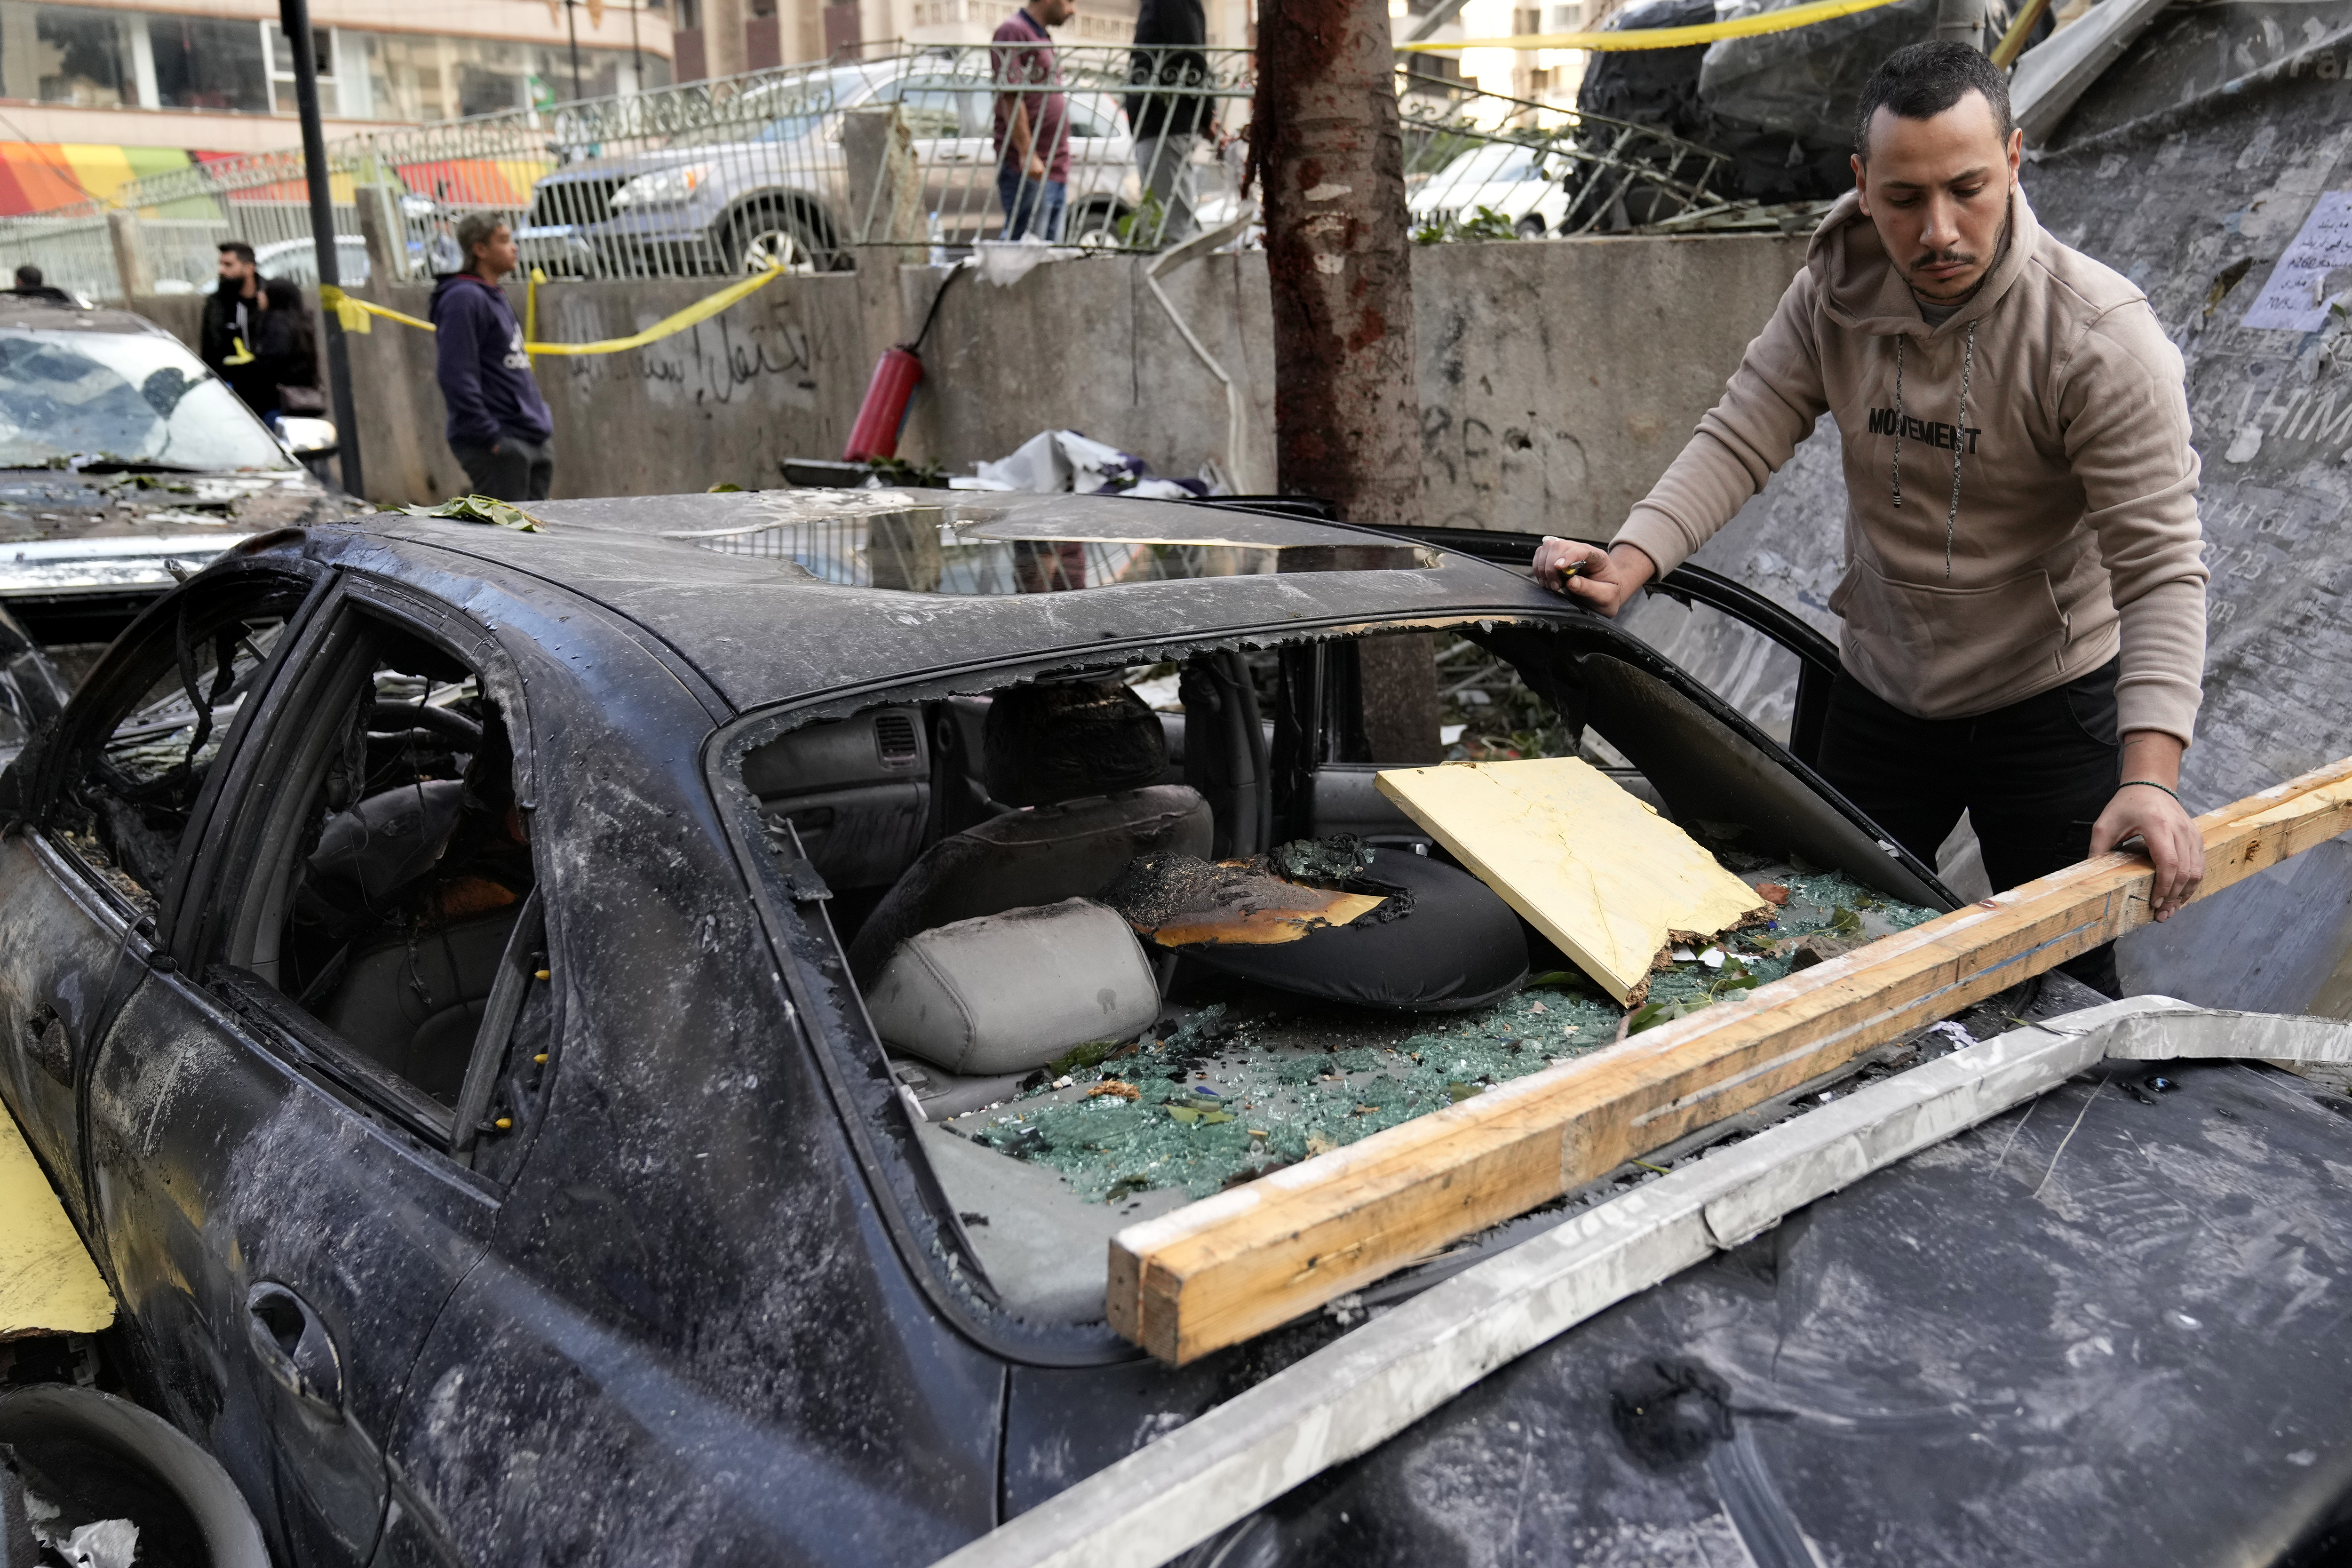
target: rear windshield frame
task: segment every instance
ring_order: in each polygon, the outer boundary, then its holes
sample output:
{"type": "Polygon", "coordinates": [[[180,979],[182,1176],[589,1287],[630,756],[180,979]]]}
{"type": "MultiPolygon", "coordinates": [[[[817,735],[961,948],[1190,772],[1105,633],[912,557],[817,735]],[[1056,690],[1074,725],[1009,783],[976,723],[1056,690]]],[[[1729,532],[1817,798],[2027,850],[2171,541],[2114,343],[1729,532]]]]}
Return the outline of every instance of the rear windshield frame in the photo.
{"type": "MultiPolygon", "coordinates": [[[[916,1141],[915,1130],[822,899],[801,897],[761,826],[758,801],[742,781],[744,759],[760,746],[807,724],[847,718],[880,706],[911,705],[992,691],[1046,675],[1106,674],[1214,651],[1260,651],[1318,640],[1385,633],[1517,626],[1582,635],[1613,656],[1663,680],[1859,827],[1874,827],[1809,765],[1684,669],[1597,614],[1565,603],[1557,610],[1471,605],[1374,619],[1339,616],[1232,629],[1198,637],[1096,647],[1045,658],[982,660],[909,679],[878,680],[752,710],[715,731],[704,745],[703,770],[779,963],[779,971],[820,1078],[826,1083],[861,1171],[908,1273],[936,1309],[964,1335],[1006,1361],[1053,1369],[1103,1365],[1149,1359],[1105,1324],[1040,1323],[1020,1319],[996,1303],[950,1215],[950,1203],[916,1141]]],[[[1895,859],[1955,909],[1959,900],[1907,852],[1894,849],[1895,859]]]]}

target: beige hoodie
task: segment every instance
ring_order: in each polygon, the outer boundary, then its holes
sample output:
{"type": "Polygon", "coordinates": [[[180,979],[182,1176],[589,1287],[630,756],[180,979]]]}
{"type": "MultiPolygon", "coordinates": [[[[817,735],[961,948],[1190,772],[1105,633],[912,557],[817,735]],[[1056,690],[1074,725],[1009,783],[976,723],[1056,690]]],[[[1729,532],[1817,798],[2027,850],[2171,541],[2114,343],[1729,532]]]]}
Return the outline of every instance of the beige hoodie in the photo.
{"type": "Polygon", "coordinates": [[[1717,532],[1789,458],[1825,409],[1838,421],[1846,483],[1845,573],[1829,605],[1844,618],[1842,662],[1863,685],[1904,710],[1934,720],[1980,714],[2065,683],[2123,654],[2117,693],[2121,728],[2164,731],[2189,742],[2200,700],[2206,579],[2196,501],[2200,463],[2191,446],[2181,361],[2137,288],[2042,231],[2020,190],[2007,248],[1976,296],[1932,331],[1851,192],[1833,207],[1811,240],[1808,261],[1692,439],[1616,535],[1671,571],[1717,532]]]}

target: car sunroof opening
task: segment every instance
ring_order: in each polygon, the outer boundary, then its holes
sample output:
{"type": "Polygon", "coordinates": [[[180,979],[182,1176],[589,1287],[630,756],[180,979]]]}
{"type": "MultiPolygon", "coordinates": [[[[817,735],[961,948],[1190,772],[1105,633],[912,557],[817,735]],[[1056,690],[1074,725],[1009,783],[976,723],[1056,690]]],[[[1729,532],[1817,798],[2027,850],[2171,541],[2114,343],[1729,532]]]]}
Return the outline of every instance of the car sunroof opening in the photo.
{"type": "Polygon", "coordinates": [[[1428,568],[1439,564],[1442,552],[1404,542],[1341,536],[1309,542],[1254,540],[1216,513],[1196,514],[1174,507],[1156,510],[1172,524],[1160,537],[1090,536],[1040,529],[1030,514],[1004,504],[936,504],[903,491],[797,490],[763,498],[764,516],[719,529],[667,531],[663,537],[720,553],[772,560],[830,584],[963,596],[1056,593],[1160,582],[1287,573],[1428,568]]]}

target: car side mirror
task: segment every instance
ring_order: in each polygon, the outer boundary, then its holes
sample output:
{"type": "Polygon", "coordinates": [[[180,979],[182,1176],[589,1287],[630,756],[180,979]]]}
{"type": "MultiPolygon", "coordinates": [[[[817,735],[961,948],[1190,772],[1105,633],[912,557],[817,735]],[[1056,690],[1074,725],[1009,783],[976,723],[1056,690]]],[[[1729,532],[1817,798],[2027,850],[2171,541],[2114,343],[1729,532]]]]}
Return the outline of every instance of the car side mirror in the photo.
{"type": "Polygon", "coordinates": [[[339,436],[336,426],[331,420],[320,417],[289,416],[281,417],[282,442],[290,454],[299,458],[332,457],[339,453],[339,436]]]}

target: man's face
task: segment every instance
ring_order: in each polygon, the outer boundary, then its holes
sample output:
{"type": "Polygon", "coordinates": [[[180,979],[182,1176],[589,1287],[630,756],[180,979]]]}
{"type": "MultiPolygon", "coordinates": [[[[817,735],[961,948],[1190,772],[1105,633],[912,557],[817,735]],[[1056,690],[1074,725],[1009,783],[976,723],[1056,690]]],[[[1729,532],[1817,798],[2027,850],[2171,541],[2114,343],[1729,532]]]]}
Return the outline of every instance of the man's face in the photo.
{"type": "Polygon", "coordinates": [[[1883,106],[1874,112],[1868,130],[1869,160],[1852,160],[1864,213],[1873,220],[1887,254],[1918,298],[1937,302],[1962,300],[1982,280],[1996,257],[2021,154],[2021,132],[2013,131],[2004,145],[1985,97],[1971,90],[1946,111],[1926,120],[1903,119],[1883,106]]]}
{"type": "Polygon", "coordinates": [[[1047,26],[1059,26],[1068,22],[1076,12],[1076,0],[1033,0],[1029,9],[1041,24],[1047,26]]]}
{"type": "Polygon", "coordinates": [[[244,294],[251,291],[257,274],[257,268],[232,252],[222,252],[218,260],[218,276],[221,287],[232,294],[244,294]]]}
{"type": "Polygon", "coordinates": [[[515,270],[519,264],[519,246],[508,226],[501,224],[488,239],[478,243],[476,247],[481,271],[493,277],[501,276],[515,270]]]}

